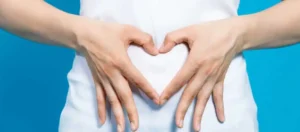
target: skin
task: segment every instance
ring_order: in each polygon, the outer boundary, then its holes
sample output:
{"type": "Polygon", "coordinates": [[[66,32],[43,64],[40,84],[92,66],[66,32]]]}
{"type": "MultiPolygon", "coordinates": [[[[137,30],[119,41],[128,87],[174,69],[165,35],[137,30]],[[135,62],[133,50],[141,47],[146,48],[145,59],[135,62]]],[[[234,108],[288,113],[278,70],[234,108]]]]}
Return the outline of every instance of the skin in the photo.
{"type": "MultiPolygon", "coordinates": [[[[138,126],[138,115],[133,98],[131,90],[129,86],[129,81],[137,86],[156,102],[158,103],[158,95],[147,81],[137,69],[133,65],[130,61],[130,59],[127,54],[127,49],[129,44],[133,43],[143,47],[149,54],[156,55],[158,52],[154,48],[153,42],[150,36],[131,26],[127,25],[122,25],[114,23],[102,23],[102,31],[105,31],[105,35],[100,35],[98,31],[94,30],[95,26],[88,30],[92,31],[85,34],[87,38],[78,43],[89,44],[91,46],[85,46],[80,50],[85,56],[87,60],[88,64],[92,70],[93,75],[95,84],[98,103],[98,108],[100,116],[101,122],[104,123],[105,119],[106,110],[105,105],[105,99],[104,92],[108,100],[111,105],[113,112],[117,118],[118,126],[118,131],[123,131],[125,127],[125,121],[122,109],[122,104],[128,113],[129,120],[131,121],[131,126],[132,130],[136,130],[138,126]],[[95,36],[99,36],[96,39],[95,36]]],[[[87,23],[86,28],[89,25],[95,24],[98,25],[98,22],[91,21],[91,23],[87,23]]]]}
{"type": "Polygon", "coordinates": [[[200,126],[202,117],[205,107],[210,95],[212,95],[219,121],[224,122],[225,118],[224,114],[223,93],[223,88],[225,76],[230,63],[235,56],[245,50],[252,49],[279,47],[290,45],[300,41],[300,9],[299,11],[300,1],[294,0],[288,0],[290,1],[285,1],[267,10],[251,15],[241,16],[199,24],[189,26],[169,33],[166,37],[164,42],[164,46],[160,48],[160,53],[166,53],[172,49],[177,44],[186,43],[190,49],[189,55],[184,65],[167,87],[164,90],[160,98],[160,103],[163,104],[174,94],[186,85],[176,112],[176,123],[178,127],[183,127],[183,121],[187,110],[192,101],[196,98],[197,103],[194,110],[193,125],[195,131],[200,131],[200,126]]]}
{"type": "Polygon", "coordinates": [[[194,129],[199,132],[201,119],[208,97],[212,94],[215,104],[218,118],[221,122],[225,120],[223,100],[223,85],[226,72],[233,57],[245,50],[252,49],[278,47],[289,45],[300,41],[300,11],[299,9],[300,1],[294,0],[285,1],[267,10],[255,14],[236,17],[193,25],[171,32],[167,35],[163,46],[158,50],[154,48],[151,36],[130,25],[125,25],[114,23],[108,23],[66,13],[59,10],[53,7],[41,0],[0,0],[0,28],[25,38],[43,43],[71,48],[85,55],[89,66],[92,71],[94,79],[97,97],[99,116],[101,123],[105,123],[105,96],[107,97],[110,104],[116,117],[118,127],[118,131],[124,131],[125,126],[124,117],[121,106],[124,106],[128,113],[129,118],[132,123],[131,127],[135,131],[138,127],[138,116],[128,84],[131,83],[136,85],[149,96],[152,100],[158,104],[163,104],[175,93],[186,84],[186,87],[177,108],[176,117],[176,123],[178,127],[183,127],[184,116],[188,107],[193,99],[197,97],[197,102],[194,114],[194,129]],[[171,82],[166,88],[160,97],[142,75],[131,63],[126,52],[128,45],[133,43],[144,48],[147,53],[154,55],[161,53],[166,53],[172,49],[176,44],[185,43],[190,47],[190,53],[188,58],[182,68],[171,82]]]}
{"type": "Polygon", "coordinates": [[[79,16],[68,14],[58,10],[41,0],[0,0],[0,27],[8,31],[23,37],[29,39],[43,43],[52,44],[71,48],[83,54],[86,58],[89,66],[92,71],[95,84],[98,106],[99,117],[102,124],[106,121],[105,95],[107,97],[116,118],[118,131],[124,131],[125,127],[125,120],[122,105],[126,109],[131,125],[132,130],[136,130],[139,124],[137,111],[129,84],[130,83],[138,87],[151,99],[158,104],[159,102],[159,96],[148,82],[130,61],[130,60],[127,54],[127,49],[130,44],[134,44],[143,47],[147,53],[154,55],[158,54],[158,50],[154,46],[152,38],[149,34],[143,32],[133,26],[114,23],[107,23],[79,16]]]}

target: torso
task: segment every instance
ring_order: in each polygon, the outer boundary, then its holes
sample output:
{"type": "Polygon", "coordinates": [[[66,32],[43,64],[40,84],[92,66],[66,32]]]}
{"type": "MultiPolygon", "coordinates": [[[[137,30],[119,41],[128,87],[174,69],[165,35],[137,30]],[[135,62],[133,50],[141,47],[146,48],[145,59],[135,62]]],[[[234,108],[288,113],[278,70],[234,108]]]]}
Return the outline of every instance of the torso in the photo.
{"type": "MultiPolygon", "coordinates": [[[[158,48],[160,47],[166,34],[171,31],[193,24],[214,20],[226,18],[237,15],[237,11],[239,0],[81,0],[81,15],[104,21],[111,21],[135,26],[152,35],[155,43],[158,48]]],[[[252,96],[247,74],[245,60],[240,54],[233,59],[226,75],[224,91],[225,114],[226,118],[225,123],[221,124],[217,121],[213,104],[211,98],[209,101],[205,110],[201,127],[203,132],[258,132],[256,116],[256,106],[252,96]]],[[[93,81],[91,74],[84,57],[80,55],[76,55],[72,69],[68,75],[69,84],[70,86],[66,104],[61,116],[60,128],[60,132],[105,132],[116,131],[114,117],[112,112],[108,112],[108,119],[104,125],[100,126],[97,119],[96,104],[93,81]]],[[[188,54],[188,49],[184,44],[177,45],[170,53],[155,56],[151,56],[144,52],[140,47],[132,46],[128,48],[128,53],[133,63],[160,94],[165,87],[176,74],[183,64],[188,54]]],[[[182,90],[173,96],[162,108],[155,105],[142,93],[135,91],[133,96],[139,113],[140,125],[139,132],[166,132],[181,131],[185,132],[192,131],[191,125],[194,103],[190,107],[186,115],[183,129],[176,129],[174,121],[174,115],[182,90]]]]}

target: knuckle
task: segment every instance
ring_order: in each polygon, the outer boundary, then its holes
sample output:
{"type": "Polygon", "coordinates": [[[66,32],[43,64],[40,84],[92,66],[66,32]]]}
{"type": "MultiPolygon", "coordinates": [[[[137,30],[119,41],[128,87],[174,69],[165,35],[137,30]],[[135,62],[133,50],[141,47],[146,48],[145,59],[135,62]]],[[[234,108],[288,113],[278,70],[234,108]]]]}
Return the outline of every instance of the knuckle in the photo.
{"type": "Polygon", "coordinates": [[[164,95],[164,99],[167,100],[171,99],[170,98],[171,92],[167,91],[164,95]]]}
{"type": "Polygon", "coordinates": [[[183,102],[187,103],[188,102],[189,103],[190,102],[195,98],[196,94],[192,94],[194,93],[190,94],[186,94],[182,95],[183,97],[183,102]]]}
{"type": "Polygon", "coordinates": [[[213,97],[214,95],[214,98],[218,101],[222,100],[223,96],[223,93],[219,92],[214,92],[213,97]]]}
{"type": "MultiPolygon", "coordinates": [[[[132,83],[139,88],[140,88],[145,86],[143,80],[139,78],[132,80],[132,83]]],[[[147,92],[146,90],[145,92],[147,92]]]]}
{"type": "Polygon", "coordinates": [[[153,96],[155,93],[149,90],[144,91],[145,94],[149,96],[149,98],[154,99],[154,96],[153,96]]]}
{"type": "Polygon", "coordinates": [[[116,30],[117,35],[120,36],[124,36],[122,37],[127,38],[128,34],[127,35],[129,28],[129,26],[125,24],[122,24],[121,26],[120,24],[116,30]]]}
{"type": "MultiPolygon", "coordinates": [[[[188,85],[186,84],[190,81],[188,80],[181,80],[176,83],[173,84],[175,84],[174,88],[178,88],[183,87],[186,85],[188,85]]],[[[196,72],[195,70],[194,72],[196,72]]]]}
{"type": "Polygon", "coordinates": [[[120,28],[122,33],[127,34],[125,33],[129,33],[127,32],[132,30],[132,26],[131,26],[127,24],[123,24],[122,28],[120,28]]]}
{"type": "Polygon", "coordinates": [[[220,74],[218,80],[217,78],[218,83],[217,83],[219,87],[222,87],[224,84],[225,79],[226,75],[226,71],[224,72],[218,73],[220,74]]]}
{"type": "Polygon", "coordinates": [[[165,40],[168,42],[173,40],[173,36],[172,33],[168,33],[165,37],[165,40]]]}
{"type": "Polygon", "coordinates": [[[204,65],[205,62],[206,61],[201,58],[195,57],[190,57],[189,59],[189,63],[190,63],[192,67],[199,67],[203,65],[204,65]]]}
{"type": "Polygon", "coordinates": [[[112,77],[114,73],[114,70],[111,65],[107,64],[103,66],[102,65],[103,73],[109,77],[112,77]]]}
{"type": "Polygon", "coordinates": [[[200,59],[194,61],[194,65],[198,67],[202,66],[204,63],[204,61],[200,59]]]}
{"type": "Polygon", "coordinates": [[[186,111],[186,109],[181,107],[179,107],[177,111],[178,118],[179,117],[183,117],[185,115],[186,111]]]}
{"type": "Polygon", "coordinates": [[[213,70],[210,66],[209,68],[205,70],[205,75],[208,76],[212,74],[213,72],[213,70]]]}
{"type": "Polygon", "coordinates": [[[119,112],[115,112],[114,114],[117,122],[119,123],[123,123],[123,119],[124,120],[120,112],[118,111],[119,112]]]}
{"type": "Polygon", "coordinates": [[[137,114],[137,112],[135,110],[135,106],[133,105],[129,105],[128,107],[127,105],[127,110],[128,114],[131,118],[135,118],[137,114]]]}
{"type": "Polygon", "coordinates": [[[176,114],[179,118],[180,117],[184,114],[184,112],[183,108],[179,107],[176,112],[176,114]]]}
{"type": "Polygon", "coordinates": [[[212,76],[216,75],[217,71],[218,70],[214,67],[210,67],[205,70],[205,75],[208,76],[212,76]]]}
{"type": "Polygon", "coordinates": [[[97,98],[97,104],[100,105],[104,105],[105,104],[105,100],[101,98],[102,99],[97,98]]]}
{"type": "Polygon", "coordinates": [[[144,44],[148,44],[152,43],[152,37],[148,34],[147,33],[143,41],[144,44]]]}
{"type": "Polygon", "coordinates": [[[122,94],[123,95],[119,97],[123,104],[124,103],[126,105],[130,105],[133,103],[129,100],[131,100],[132,96],[131,92],[126,92],[122,94]]]}
{"type": "Polygon", "coordinates": [[[108,100],[111,105],[114,106],[118,105],[119,103],[118,99],[116,98],[112,99],[110,99],[108,100]]]}
{"type": "Polygon", "coordinates": [[[194,120],[199,121],[201,117],[201,108],[197,107],[196,109],[195,107],[195,111],[194,116],[196,119],[194,120]]]}
{"type": "Polygon", "coordinates": [[[102,68],[104,73],[108,73],[112,70],[110,65],[106,64],[107,65],[103,65],[102,68]]]}
{"type": "Polygon", "coordinates": [[[117,59],[117,56],[113,54],[112,55],[108,55],[102,58],[101,63],[102,61],[101,65],[102,64],[105,66],[109,66],[110,67],[114,65],[114,61],[116,57],[117,59]]]}
{"type": "Polygon", "coordinates": [[[197,104],[201,104],[205,98],[204,94],[202,93],[204,92],[199,92],[197,96],[197,104]]]}
{"type": "Polygon", "coordinates": [[[123,57],[119,55],[116,55],[112,57],[112,61],[108,64],[111,66],[117,68],[122,68],[126,63],[127,65],[126,61],[127,60],[123,57]]]}

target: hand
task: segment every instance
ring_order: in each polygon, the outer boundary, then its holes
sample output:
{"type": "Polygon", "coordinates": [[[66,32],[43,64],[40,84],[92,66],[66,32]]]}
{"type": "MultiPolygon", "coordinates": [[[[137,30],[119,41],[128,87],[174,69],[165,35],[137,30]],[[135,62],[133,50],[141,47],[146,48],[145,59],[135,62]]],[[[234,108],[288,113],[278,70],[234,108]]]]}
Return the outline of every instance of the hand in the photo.
{"type": "Polygon", "coordinates": [[[85,55],[89,66],[92,71],[93,77],[95,83],[98,106],[98,111],[102,125],[105,121],[106,114],[105,101],[105,95],[107,96],[110,103],[118,125],[117,127],[118,131],[124,131],[125,127],[125,122],[121,103],[123,104],[128,114],[132,130],[135,131],[138,127],[138,114],[134,102],[131,89],[130,88],[128,82],[132,83],[141,89],[148,96],[158,104],[159,102],[159,96],[153,88],[131,62],[127,54],[127,49],[130,44],[135,44],[144,48],[149,54],[154,55],[158,54],[158,50],[154,46],[152,38],[149,34],[145,33],[134,27],[115,23],[108,23],[85,19],[80,25],[78,32],[78,42],[80,46],[79,51],[85,55]]]}
{"type": "Polygon", "coordinates": [[[176,113],[176,123],[178,127],[183,127],[183,123],[184,117],[189,106],[196,96],[197,97],[197,101],[194,112],[193,123],[195,131],[199,131],[202,116],[207,102],[212,93],[218,119],[222,123],[225,119],[224,115],[223,94],[223,86],[225,75],[230,63],[235,55],[241,51],[241,46],[242,41],[241,37],[243,33],[243,26],[234,18],[232,18],[189,26],[167,34],[164,43],[163,47],[159,48],[161,53],[165,53],[169,51],[177,44],[186,43],[190,49],[189,55],[183,67],[162,93],[160,100],[162,104],[183,87],[187,82],[187,85],[181,97],[176,113]]]}

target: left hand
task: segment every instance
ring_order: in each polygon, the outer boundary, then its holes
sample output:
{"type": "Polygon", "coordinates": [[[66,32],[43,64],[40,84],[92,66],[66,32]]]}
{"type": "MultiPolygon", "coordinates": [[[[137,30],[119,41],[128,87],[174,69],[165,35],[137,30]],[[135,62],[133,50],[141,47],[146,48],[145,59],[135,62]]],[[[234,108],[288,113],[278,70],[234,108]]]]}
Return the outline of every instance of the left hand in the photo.
{"type": "Polygon", "coordinates": [[[199,132],[201,120],[207,102],[211,94],[213,95],[213,99],[218,118],[221,123],[225,120],[224,114],[223,95],[223,89],[225,74],[234,56],[241,52],[243,40],[242,36],[244,32],[243,22],[239,22],[239,18],[229,18],[190,26],[168,33],[166,36],[163,47],[160,48],[160,52],[163,53],[169,52],[176,44],[186,43],[190,49],[189,55],[185,63],[181,69],[163,92],[160,98],[161,104],[165,103],[169,98],[183,87],[187,82],[187,85],[181,97],[176,113],[176,123],[178,127],[183,127],[183,123],[184,117],[189,106],[196,96],[197,97],[197,101],[194,112],[193,123],[194,129],[199,132]]]}

